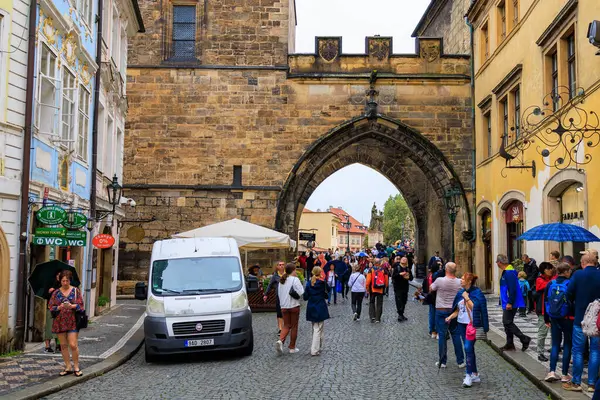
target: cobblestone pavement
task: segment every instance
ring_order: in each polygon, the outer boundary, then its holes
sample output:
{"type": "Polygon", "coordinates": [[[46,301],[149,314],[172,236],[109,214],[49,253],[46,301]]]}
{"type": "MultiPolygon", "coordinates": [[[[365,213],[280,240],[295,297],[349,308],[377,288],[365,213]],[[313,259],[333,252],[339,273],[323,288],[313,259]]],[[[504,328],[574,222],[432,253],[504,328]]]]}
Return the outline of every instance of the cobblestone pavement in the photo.
{"type": "MultiPolygon", "coordinates": [[[[138,301],[119,301],[116,307],[99,317],[94,318],[87,329],[81,331],[79,339],[80,361],[82,369],[105,359],[117,350],[120,343],[124,343],[133,332],[132,328],[139,320],[145,310],[145,303],[138,301]]],[[[0,397],[5,394],[31,386],[57,377],[65,366],[60,353],[49,354],[44,352],[43,344],[41,343],[25,353],[12,357],[0,359],[0,397]]],[[[52,346],[55,344],[53,339],[52,346]]]]}
{"type": "Polygon", "coordinates": [[[482,382],[469,389],[462,388],[463,371],[453,362],[449,362],[448,368],[439,372],[435,366],[437,359],[437,343],[427,336],[427,307],[409,301],[407,308],[408,322],[397,323],[391,294],[384,304],[384,321],[380,324],[372,324],[366,319],[356,322],[352,322],[349,302],[330,307],[333,318],[325,323],[325,349],[320,357],[311,357],[309,353],[309,325],[302,316],[299,332],[300,353],[277,356],[273,347],[276,340],[275,317],[272,313],[254,314],[255,350],[251,357],[241,358],[231,355],[214,355],[157,364],[146,364],[142,350],[124,365],[104,375],[51,396],[50,399],[80,398],[91,399],[117,398],[122,399],[301,399],[346,398],[353,399],[386,398],[409,399],[459,399],[467,397],[473,399],[546,399],[546,396],[484,343],[478,343],[476,349],[479,369],[482,375],[482,382]]]}

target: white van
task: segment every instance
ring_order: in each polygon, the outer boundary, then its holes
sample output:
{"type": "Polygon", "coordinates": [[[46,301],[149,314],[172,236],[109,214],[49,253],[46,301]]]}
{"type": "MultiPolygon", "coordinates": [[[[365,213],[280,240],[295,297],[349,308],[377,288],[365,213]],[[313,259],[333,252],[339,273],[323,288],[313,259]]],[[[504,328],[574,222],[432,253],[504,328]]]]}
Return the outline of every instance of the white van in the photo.
{"type": "MultiPolygon", "coordinates": [[[[246,279],[244,278],[238,246],[234,239],[226,238],[180,238],[154,242],[150,265],[148,286],[143,283],[136,284],[136,299],[147,299],[146,317],[144,321],[145,343],[145,355],[147,363],[156,361],[162,356],[221,350],[235,350],[244,355],[251,355],[253,351],[253,340],[252,317],[248,302],[246,279]]],[[[258,281],[249,282],[250,291],[258,290],[258,281]]]]}

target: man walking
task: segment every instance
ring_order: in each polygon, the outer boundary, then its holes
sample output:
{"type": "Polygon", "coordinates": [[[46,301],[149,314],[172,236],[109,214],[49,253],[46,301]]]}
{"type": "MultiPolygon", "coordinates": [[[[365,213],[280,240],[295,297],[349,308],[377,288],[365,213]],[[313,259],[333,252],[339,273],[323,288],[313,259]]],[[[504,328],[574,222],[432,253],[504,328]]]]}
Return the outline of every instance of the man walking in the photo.
{"type": "Polygon", "coordinates": [[[509,262],[507,256],[503,254],[498,254],[496,264],[502,271],[500,282],[500,291],[501,303],[503,311],[502,323],[503,323],[506,335],[506,344],[500,349],[506,351],[511,350],[515,350],[514,341],[514,336],[518,337],[522,344],[522,351],[526,351],[529,346],[531,339],[530,337],[522,333],[514,322],[514,318],[518,308],[526,306],[519,285],[517,272],[509,262]]]}
{"type": "Polygon", "coordinates": [[[430,291],[437,291],[436,302],[436,330],[438,335],[439,360],[435,365],[441,368],[446,368],[447,360],[447,347],[446,338],[449,330],[452,339],[458,366],[463,369],[466,365],[460,333],[457,324],[456,319],[452,320],[449,326],[446,322],[446,318],[452,314],[453,310],[453,302],[457,294],[461,287],[461,280],[456,277],[456,264],[452,262],[448,262],[445,267],[446,275],[437,279],[431,284],[430,291]]]}
{"type": "Polygon", "coordinates": [[[396,256],[392,269],[392,281],[394,289],[395,300],[398,316],[398,321],[403,322],[407,320],[404,314],[408,297],[409,285],[409,281],[413,281],[413,275],[409,266],[407,257],[400,257],[396,256]]]}
{"type": "MultiPolygon", "coordinates": [[[[600,270],[595,268],[596,262],[596,257],[591,253],[586,253],[581,258],[581,262],[582,270],[576,271],[571,278],[569,285],[567,289],[567,294],[574,304],[575,313],[572,340],[573,376],[571,382],[563,383],[563,389],[571,391],[582,391],[581,384],[584,361],[583,355],[587,339],[582,330],[582,321],[588,305],[598,297],[600,285],[600,270]]],[[[590,337],[588,372],[588,390],[592,392],[597,379],[600,363],[600,337],[590,337]]]]}
{"type": "Polygon", "coordinates": [[[389,278],[386,270],[381,265],[381,259],[375,259],[374,267],[368,272],[366,280],[366,289],[370,296],[369,303],[369,314],[371,323],[380,323],[382,314],[383,298],[386,289],[389,285],[389,278]]]}
{"type": "Polygon", "coordinates": [[[534,296],[535,286],[536,280],[539,274],[538,267],[535,259],[530,258],[527,254],[523,254],[522,258],[523,264],[524,262],[523,269],[527,276],[526,279],[531,289],[527,295],[528,313],[532,313],[535,309],[534,300],[534,296]]]}

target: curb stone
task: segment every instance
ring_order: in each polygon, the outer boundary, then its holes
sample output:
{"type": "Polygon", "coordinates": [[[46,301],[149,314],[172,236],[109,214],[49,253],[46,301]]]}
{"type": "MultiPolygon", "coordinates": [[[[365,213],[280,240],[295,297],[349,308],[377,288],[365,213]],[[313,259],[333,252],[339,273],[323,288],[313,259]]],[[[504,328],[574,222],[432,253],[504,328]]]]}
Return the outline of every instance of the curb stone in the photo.
{"type": "Polygon", "coordinates": [[[543,381],[547,372],[545,367],[532,358],[527,354],[519,350],[506,352],[499,349],[505,342],[503,337],[494,332],[490,331],[487,333],[488,339],[486,343],[503,358],[517,369],[535,385],[541,390],[555,400],[588,400],[592,398],[584,393],[566,391],[562,389],[559,382],[553,384],[543,381]]]}
{"type": "Polygon", "coordinates": [[[66,377],[59,377],[6,395],[3,398],[7,400],[22,400],[37,399],[52,394],[102,375],[118,367],[128,361],[141,347],[144,341],[144,331],[142,325],[133,335],[122,348],[108,358],[85,369],[82,377],[76,377],[70,374],[66,377]]]}

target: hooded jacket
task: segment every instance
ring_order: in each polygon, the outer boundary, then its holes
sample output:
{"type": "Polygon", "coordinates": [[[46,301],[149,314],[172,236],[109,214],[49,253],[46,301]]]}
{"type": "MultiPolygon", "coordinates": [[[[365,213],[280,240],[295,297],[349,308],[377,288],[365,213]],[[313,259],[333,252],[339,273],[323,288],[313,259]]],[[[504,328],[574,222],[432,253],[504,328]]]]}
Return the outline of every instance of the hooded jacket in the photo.
{"type": "Polygon", "coordinates": [[[500,292],[502,307],[505,311],[507,304],[511,304],[513,310],[520,308],[525,307],[525,303],[518,281],[518,273],[511,264],[502,272],[500,282],[500,292]]]}
{"type": "MultiPolygon", "coordinates": [[[[472,317],[473,325],[477,328],[483,328],[484,332],[489,332],[489,323],[487,307],[487,301],[482,291],[478,287],[472,286],[467,291],[469,294],[469,298],[473,301],[472,317]]],[[[459,302],[463,299],[462,295],[465,289],[461,289],[456,296],[453,303],[453,310],[457,307],[459,302]]]]}
{"type": "Polygon", "coordinates": [[[536,299],[535,303],[536,309],[536,315],[545,315],[545,304],[546,295],[545,297],[546,288],[550,281],[556,278],[556,276],[550,277],[544,274],[542,274],[537,277],[535,286],[536,290],[536,299]]]}

